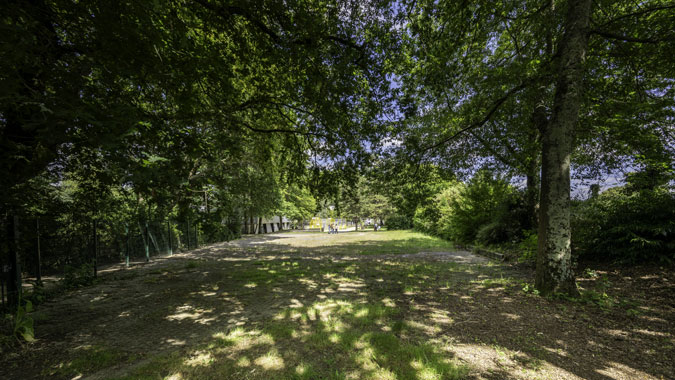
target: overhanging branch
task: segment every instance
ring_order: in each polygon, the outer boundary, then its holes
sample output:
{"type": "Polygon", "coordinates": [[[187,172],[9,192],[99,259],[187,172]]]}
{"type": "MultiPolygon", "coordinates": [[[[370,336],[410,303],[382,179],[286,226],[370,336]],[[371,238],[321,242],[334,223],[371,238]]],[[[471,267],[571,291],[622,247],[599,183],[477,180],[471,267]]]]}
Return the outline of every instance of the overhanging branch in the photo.
{"type": "Polygon", "coordinates": [[[634,43],[644,43],[655,44],[665,42],[675,42],[675,36],[667,36],[663,38],[648,38],[632,37],[610,32],[605,31],[597,29],[592,29],[589,33],[594,34],[610,39],[634,43]]]}
{"type": "Polygon", "coordinates": [[[500,108],[503,103],[516,93],[527,87],[531,81],[525,81],[519,85],[510,89],[501,97],[496,100],[486,113],[483,118],[472,123],[449,136],[429,146],[422,149],[422,153],[424,154],[429,151],[444,145],[453,140],[462,134],[475,128],[481,127],[490,120],[496,111],[500,108]]]}

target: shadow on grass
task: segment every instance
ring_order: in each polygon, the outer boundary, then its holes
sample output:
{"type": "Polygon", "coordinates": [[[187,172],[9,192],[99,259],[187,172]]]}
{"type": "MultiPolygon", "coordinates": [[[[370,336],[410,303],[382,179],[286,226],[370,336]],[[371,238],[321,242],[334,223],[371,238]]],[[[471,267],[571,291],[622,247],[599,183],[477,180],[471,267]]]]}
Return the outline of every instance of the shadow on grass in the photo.
{"type": "MultiPolygon", "coordinates": [[[[560,371],[557,375],[606,380],[615,377],[615,370],[634,377],[673,377],[673,366],[667,362],[673,330],[664,315],[648,311],[632,317],[619,308],[605,312],[583,304],[544,299],[522,292],[522,278],[505,267],[382,260],[351,261],[294,259],[290,258],[262,260],[254,256],[242,261],[190,261],[171,264],[121,282],[110,281],[74,294],[47,310],[47,319],[37,327],[38,338],[46,344],[61,340],[79,344],[83,341],[117,356],[103,365],[89,365],[97,358],[84,351],[48,351],[50,366],[57,379],[89,374],[95,378],[154,379],[158,378],[293,379],[451,379],[471,377],[502,379],[534,377],[543,369],[560,371]],[[61,373],[54,368],[67,368],[61,373]]],[[[42,376],[46,369],[24,365],[7,372],[8,378],[42,376]]]]}

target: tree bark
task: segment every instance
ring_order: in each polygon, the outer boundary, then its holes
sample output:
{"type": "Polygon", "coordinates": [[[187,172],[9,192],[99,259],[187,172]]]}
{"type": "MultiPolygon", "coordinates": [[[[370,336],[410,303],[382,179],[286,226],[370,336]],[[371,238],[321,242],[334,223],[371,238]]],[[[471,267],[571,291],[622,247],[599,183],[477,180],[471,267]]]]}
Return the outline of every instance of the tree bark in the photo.
{"type": "Polygon", "coordinates": [[[279,231],[282,231],[283,229],[283,217],[280,213],[279,218],[280,218],[279,227],[279,231]]]}
{"type": "Polygon", "coordinates": [[[583,88],[583,66],[588,43],[588,31],[590,20],[591,0],[570,0],[568,6],[563,35],[560,45],[559,63],[551,122],[547,124],[542,137],[542,167],[537,265],[535,286],[542,295],[560,292],[572,295],[578,294],[575,283],[571,257],[570,194],[570,162],[574,133],[578,118],[583,88]]]}

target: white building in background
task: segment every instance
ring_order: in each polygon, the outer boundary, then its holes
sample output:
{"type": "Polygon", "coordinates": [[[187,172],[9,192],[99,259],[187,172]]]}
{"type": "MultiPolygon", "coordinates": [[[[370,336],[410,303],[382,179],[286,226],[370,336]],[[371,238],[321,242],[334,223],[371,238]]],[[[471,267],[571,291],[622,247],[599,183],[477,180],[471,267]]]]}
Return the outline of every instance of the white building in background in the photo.
{"type": "Polygon", "coordinates": [[[339,230],[344,231],[354,229],[354,223],[350,220],[338,218],[322,218],[316,217],[304,220],[295,226],[292,220],[285,217],[273,216],[275,217],[265,218],[253,217],[253,222],[251,226],[251,219],[247,218],[242,221],[241,230],[243,234],[262,234],[276,232],[282,230],[289,230],[295,227],[301,229],[328,231],[331,224],[339,230]]]}
{"type": "MultiPolygon", "coordinates": [[[[282,230],[286,230],[291,229],[291,220],[285,217],[273,216],[275,217],[265,218],[253,217],[253,224],[251,229],[250,227],[251,233],[255,234],[276,232],[282,230]]],[[[248,233],[247,227],[250,223],[250,217],[245,220],[241,223],[242,233],[248,233]]]]}

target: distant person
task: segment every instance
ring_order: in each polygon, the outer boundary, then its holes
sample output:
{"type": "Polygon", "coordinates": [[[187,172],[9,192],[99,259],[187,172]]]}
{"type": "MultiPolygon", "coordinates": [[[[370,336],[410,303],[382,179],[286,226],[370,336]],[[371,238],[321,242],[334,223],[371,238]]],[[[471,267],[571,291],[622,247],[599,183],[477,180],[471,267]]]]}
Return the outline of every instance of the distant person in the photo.
{"type": "Polygon", "coordinates": [[[378,225],[376,222],[374,225],[374,231],[377,231],[378,229],[378,225]]]}

